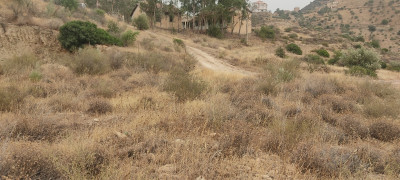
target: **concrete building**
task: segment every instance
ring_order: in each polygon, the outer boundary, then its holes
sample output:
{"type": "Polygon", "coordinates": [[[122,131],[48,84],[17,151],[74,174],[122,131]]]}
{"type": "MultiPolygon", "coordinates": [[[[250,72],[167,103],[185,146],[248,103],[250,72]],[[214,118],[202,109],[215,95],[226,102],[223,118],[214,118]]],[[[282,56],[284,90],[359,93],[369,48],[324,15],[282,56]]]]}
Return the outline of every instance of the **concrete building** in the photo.
{"type": "Polygon", "coordinates": [[[267,3],[264,2],[260,0],[256,2],[254,2],[250,5],[252,6],[252,11],[255,12],[266,12],[268,11],[267,7],[268,7],[267,3]]]}

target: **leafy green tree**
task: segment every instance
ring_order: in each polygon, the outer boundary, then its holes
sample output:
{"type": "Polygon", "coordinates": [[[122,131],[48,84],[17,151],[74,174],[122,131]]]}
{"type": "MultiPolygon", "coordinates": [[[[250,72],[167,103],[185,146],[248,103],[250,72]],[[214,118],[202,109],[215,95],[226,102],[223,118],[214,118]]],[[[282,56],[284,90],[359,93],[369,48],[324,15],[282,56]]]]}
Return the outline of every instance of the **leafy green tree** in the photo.
{"type": "Polygon", "coordinates": [[[98,44],[115,45],[122,45],[120,40],[112,36],[106,31],[96,27],[98,26],[90,22],[76,21],[72,21],[67,23],[60,27],[60,33],[58,39],[61,43],[62,47],[70,51],[73,51],[79,48],[81,48],[86,44],[94,45],[98,44]]]}

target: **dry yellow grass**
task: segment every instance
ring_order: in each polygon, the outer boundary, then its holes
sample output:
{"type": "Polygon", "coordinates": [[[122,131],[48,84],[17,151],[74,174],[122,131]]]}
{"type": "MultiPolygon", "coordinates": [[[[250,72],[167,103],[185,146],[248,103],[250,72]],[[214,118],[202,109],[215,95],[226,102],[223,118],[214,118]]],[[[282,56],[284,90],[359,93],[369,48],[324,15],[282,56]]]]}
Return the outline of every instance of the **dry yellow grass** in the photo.
{"type": "MultiPolygon", "coordinates": [[[[298,60],[299,56],[291,55],[286,60],[274,57],[274,50],[284,42],[262,42],[253,37],[251,46],[237,46],[238,39],[217,40],[200,35],[194,41],[187,35],[165,35],[163,31],[141,32],[136,44],[127,48],[100,46],[96,48],[88,47],[81,53],[70,54],[46,49],[55,54],[40,55],[33,53],[38,61],[21,61],[25,68],[20,70],[17,61],[20,56],[2,57],[9,68],[0,77],[0,179],[23,179],[231,179],[395,179],[399,177],[400,146],[399,91],[389,84],[382,80],[396,80],[399,73],[379,71],[379,79],[347,76],[342,68],[329,66],[330,71],[319,70],[309,71],[308,65],[298,60]],[[199,66],[183,49],[174,48],[171,36],[182,38],[186,44],[200,49],[216,57],[222,52],[222,58],[237,66],[256,72],[250,75],[239,73],[213,71],[199,66]],[[84,57],[100,57],[103,64],[100,74],[76,71],[76,60],[82,61],[84,57]],[[170,79],[175,72],[181,72],[190,79],[182,78],[170,79]],[[29,77],[33,70],[42,76],[34,81],[29,77]],[[164,88],[172,82],[183,85],[172,88],[164,88]],[[195,88],[200,89],[200,93],[192,93],[195,88]],[[200,81],[204,88],[198,88],[198,85],[200,81]]],[[[319,46],[307,44],[304,49],[308,52],[319,46]]]]}

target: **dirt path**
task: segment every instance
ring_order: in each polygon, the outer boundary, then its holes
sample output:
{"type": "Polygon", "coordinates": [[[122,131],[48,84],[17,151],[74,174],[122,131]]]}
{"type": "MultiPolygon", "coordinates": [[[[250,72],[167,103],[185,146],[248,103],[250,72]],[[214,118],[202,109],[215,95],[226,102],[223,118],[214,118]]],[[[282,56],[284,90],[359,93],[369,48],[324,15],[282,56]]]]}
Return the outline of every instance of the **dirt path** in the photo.
{"type": "Polygon", "coordinates": [[[197,48],[189,46],[187,46],[187,50],[189,54],[196,58],[201,65],[206,68],[217,72],[223,72],[227,73],[240,74],[246,76],[256,75],[255,74],[255,73],[241,69],[237,67],[231,65],[225,62],[224,61],[214,57],[211,55],[197,48]]]}
{"type": "MultiPolygon", "coordinates": [[[[258,73],[251,72],[229,64],[229,63],[225,62],[222,60],[213,56],[206,52],[198,48],[194,47],[195,46],[190,43],[190,41],[184,40],[186,46],[187,52],[195,58],[199,63],[201,65],[205,68],[209,69],[216,72],[221,72],[225,73],[236,74],[246,76],[252,76],[257,74],[258,73]]],[[[146,32],[148,33],[159,38],[165,39],[167,41],[172,41],[173,37],[167,34],[162,33],[158,32],[157,33],[153,32],[146,32]]]]}

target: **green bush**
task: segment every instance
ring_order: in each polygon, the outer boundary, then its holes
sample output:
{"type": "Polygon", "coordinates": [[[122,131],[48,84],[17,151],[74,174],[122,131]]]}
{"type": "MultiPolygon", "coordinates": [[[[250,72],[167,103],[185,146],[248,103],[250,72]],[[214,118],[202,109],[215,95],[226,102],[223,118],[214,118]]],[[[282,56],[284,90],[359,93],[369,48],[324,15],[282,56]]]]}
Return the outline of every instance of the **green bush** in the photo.
{"type": "Polygon", "coordinates": [[[262,26],[260,30],[256,31],[257,36],[258,36],[262,39],[264,40],[269,39],[275,39],[276,33],[273,27],[274,26],[262,26]]]}
{"type": "Polygon", "coordinates": [[[217,39],[222,39],[223,37],[223,35],[221,29],[217,26],[210,26],[207,30],[207,34],[212,37],[219,38],[217,39]]]}
{"type": "Polygon", "coordinates": [[[389,70],[400,72],[400,63],[390,62],[387,68],[389,70]]]}
{"type": "Polygon", "coordinates": [[[280,47],[276,49],[275,54],[277,56],[283,58],[287,57],[286,56],[285,50],[281,47],[280,47]]]}
{"type": "Polygon", "coordinates": [[[387,67],[387,63],[383,61],[381,63],[381,67],[382,69],[386,69],[387,67]]]}
{"type": "Polygon", "coordinates": [[[369,31],[372,32],[376,31],[376,27],[373,25],[369,25],[368,28],[369,31]]]}
{"type": "Polygon", "coordinates": [[[299,36],[295,33],[291,33],[290,35],[289,33],[289,38],[295,39],[299,36]]]}
{"type": "Polygon", "coordinates": [[[130,30],[129,30],[125,32],[121,35],[121,40],[124,46],[128,46],[132,44],[136,41],[136,37],[138,36],[139,32],[134,32],[130,30]]]}
{"type": "Polygon", "coordinates": [[[383,19],[381,23],[382,25],[386,25],[390,22],[386,19],[385,19],[384,20],[383,19]]]}
{"type": "Polygon", "coordinates": [[[120,40],[110,35],[109,33],[102,29],[97,28],[95,24],[89,22],[77,21],[71,21],[60,27],[60,34],[58,39],[61,43],[62,47],[70,51],[73,51],[79,48],[82,48],[84,44],[97,45],[95,44],[118,45],[122,45],[120,40]]]}
{"type": "Polygon", "coordinates": [[[334,54],[333,58],[328,61],[328,64],[333,65],[337,63],[340,59],[342,55],[342,52],[340,51],[335,51],[334,54]]]}
{"type": "Polygon", "coordinates": [[[140,30],[145,30],[149,29],[149,22],[146,15],[141,15],[136,18],[134,18],[133,23],[133,25],[139,29],[140,30]]]}
{"type": "Polygon", "coordinates": [[[193,100],[199,97],[203,92],[206,88],[206,87],[205,83],[197,79],[182,69],[175,69],[177,70],[172,71],[164,85],[164,90],[172,93],[176,96],[178,101],[182,102],[188,100],[193,100]]]}
{"type": "Polygon", "coordinates": [[[320,49],[313,51],[315,52],[320,56],[328,58],[330,57],[330,55],[328,51],[324,49],[320,49]]]}
{"type": "Polygon", "coordinates": [[[352,66],[347,73],[353,76],[363,76],[367,75],[373,77],[377,77],[377,74],[372,70],[364,67],[358,66],[352,66]]]}
{"type": "Polygon", "coordinates": [[[305,61],[311,64],[325,64],[324,60],[319,56],[317,55],[311,54],[306,55],[303,59],[305,61]]]}
{"type": "Polygon", "coordinates": [[[400,35],[400,31],[398,31],[397,35],[400,35]]]}
{"type": "Polygon", "coordinates": [[[107,27],[108,28],[107,31],[108,32],[113,35],[116,36],[117,36],[121,33],[121,29],[119,28],[118,23],[113,21],[109,21],[107,27]]]}
{"type": "Polygon", "coordinates": [[[373,48],[380,48],[380,42],[377,40],[372,40],[371,43],[370,43],[373,48]]]}
{"type": "Polygon", "coordinates": [[[74,10],[76,10],[78,8],[78,4],[77,0],[55,0],[54,2],[55,4],[63,6],[71,11],[74,10]]]}
{"type": "MultiPolygon", "coordinates": [[[[339,61],[339,64],[348,67],[359,66],[369,70],[374,71],[380,68],[380,63],[381,61],[379,55],[375,52],[374,51],[363,48],[359,49],[355,49],[349,50],[342,55],[339,61]]],[[[360,68],[357,68],[353,70],[355,71],[356,70],[360,70],[360,68]]]]}
{"type": "Polygon", "coordinates": [[[294,54],[301,55],[302,55],[303,52],[302,52],[301,48],[297,45],[293,43],[290,44],[286,46],[286,50],[294,54]]]}

